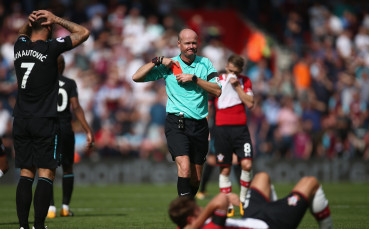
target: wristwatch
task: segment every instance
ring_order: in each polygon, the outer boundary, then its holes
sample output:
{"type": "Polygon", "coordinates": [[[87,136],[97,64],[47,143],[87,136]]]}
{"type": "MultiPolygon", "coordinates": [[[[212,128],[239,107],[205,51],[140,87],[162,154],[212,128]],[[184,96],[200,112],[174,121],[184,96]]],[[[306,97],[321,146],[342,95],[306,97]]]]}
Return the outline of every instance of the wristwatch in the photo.
{"type": "Polygon", "coordinates": [[[196,85],[197,83],[198,77],[195,75],[193,75],[192,80],[196,85]]]}

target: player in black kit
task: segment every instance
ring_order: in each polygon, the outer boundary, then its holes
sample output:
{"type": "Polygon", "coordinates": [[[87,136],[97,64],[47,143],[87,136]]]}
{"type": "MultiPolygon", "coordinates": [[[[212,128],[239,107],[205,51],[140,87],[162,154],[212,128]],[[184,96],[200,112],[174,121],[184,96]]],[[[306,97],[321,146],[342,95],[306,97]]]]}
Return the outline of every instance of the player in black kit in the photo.
{"type": "Polygon", "coordinates": [[[13,131],[15,154],[15,166],[21,169],[20,176],[16,192],[16,205],[20,228],[29,229],[28,220],[32,197],[32,186],[36,172],[38,171],[38,181],[34,196],[34,229],[45,228],[44,224],[50,202],[55,171],[59,163],[58,142],[57,99],[59,89],[58,83],[57,59],[60,54],[82,44],[89,36],[90,32],[84,27],[56,16],[47,10],[39,10],[31,13],[28,18],[28,22],[19,30],[19,36],[14,46],[14,64],[18,85],[18,92],[13,114],[14,118],[13,131]],[[51,39],[53,24],[58,24],[66,29],[71,33],[69,36],[51,39]]]}
{"type": "MultiPolygon", "coordinates": [[[[73,168],[75,148],[75,138],[71,123],[72,119],[71,107],[75,116],[79,121],[86,132],[87,142],[87,150],[89,150],[93,147],[94,139],[93,133],[85,118],[84,112],[79,103],[78,97],[77,86],[74,80],[68,78],[62,75],[64,70],[65,64],[64,58],[61,54],[58,58],[59,86],[58,109],[60,132],[60,143],[62,158],[61,162],[63,170],[62,187],[63,192],[62,207],[60,212],[60,216],[73,216],[73,212],[69,209],[69,205],[73,191],[74,179],[73,168]]],[[[52,194],[49,210],[47,216],[49,218],[56,218],[56,210],[53,193],[52,194]]]]}

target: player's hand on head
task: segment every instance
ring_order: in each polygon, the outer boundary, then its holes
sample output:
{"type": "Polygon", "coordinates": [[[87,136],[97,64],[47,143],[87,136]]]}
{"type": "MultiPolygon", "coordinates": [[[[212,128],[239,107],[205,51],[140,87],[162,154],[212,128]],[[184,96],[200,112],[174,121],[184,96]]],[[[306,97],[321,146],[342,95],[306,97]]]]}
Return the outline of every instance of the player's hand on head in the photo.
{"type": "Polygon", "coordinates": [[[29,26],[31,26],[31,22],[34,22],[37,18],[37,11],[33,11],[28,17],[29,22],[29,26]]]}
{"type": "Polygon", "coordinates": [[[38,10],[36,14],[37,15],[37,19],[41,18],[45,18],[47,20],[41,24],[43,25],[50,25],[54,23],[56,21],[54,21],[56,16],[52,13],[50,11],[44,10],[38,10]]]}

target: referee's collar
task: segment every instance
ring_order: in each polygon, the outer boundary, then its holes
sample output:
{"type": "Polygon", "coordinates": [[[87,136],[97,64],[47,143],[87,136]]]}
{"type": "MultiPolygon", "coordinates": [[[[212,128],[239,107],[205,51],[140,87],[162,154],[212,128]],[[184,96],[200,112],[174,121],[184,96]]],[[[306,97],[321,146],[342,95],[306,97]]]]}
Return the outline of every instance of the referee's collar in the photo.
{"type": "Polygon", "coordinates": [[[198,56],[196,54],[194,61],[191,63],[186,62],[181,59],[181,54],[179,54],[178,57],[179,61],[183,63],[184,64],[185,64],[190,67],[195,68],[198,61],[196,60],[198,60],[198,56]]]}

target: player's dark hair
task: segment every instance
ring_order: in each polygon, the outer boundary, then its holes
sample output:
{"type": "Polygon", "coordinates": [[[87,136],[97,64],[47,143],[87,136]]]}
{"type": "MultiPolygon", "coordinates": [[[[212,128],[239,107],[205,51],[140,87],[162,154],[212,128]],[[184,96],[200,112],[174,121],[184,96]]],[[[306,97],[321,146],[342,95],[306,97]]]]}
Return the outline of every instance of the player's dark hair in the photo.
{"type": "Polygon", "coordinates": [[[169,210],[168,212],[171,219],[178,227],[182,228],[186,226],[187,224],[187,217],[190,216],[194,215],[195,210],[197,205],[194,199],[186,196],[187,197],[179,197],[172,201],[169,206],[169,210]]]}
{"type": "Polygon", "coordinates": [[[241,56],[237,55],[231,55],[228,59],[228,63],[232,63],[233,65],[241,70],[243,69],[245,62],[245,61],[241,56]]]}
{"type": "Polygon", "coordinates": [[[47,19],[45,18],[40,18],[36,20],[31,22],[31,24],[32,30],[37,31],[41,30],[42,29],[48,27],[44,25],[41,24],[47,21],[47,19]]]}

